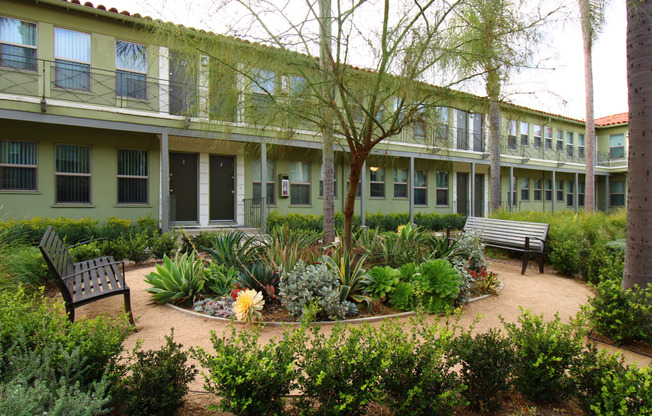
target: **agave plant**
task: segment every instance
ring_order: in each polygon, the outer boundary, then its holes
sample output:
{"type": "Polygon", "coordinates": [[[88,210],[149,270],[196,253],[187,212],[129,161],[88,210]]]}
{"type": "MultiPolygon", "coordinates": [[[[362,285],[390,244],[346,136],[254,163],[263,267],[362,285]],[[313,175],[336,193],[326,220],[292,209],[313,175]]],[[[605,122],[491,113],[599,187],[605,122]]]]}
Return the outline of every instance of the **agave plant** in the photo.
{"type": "Polygon", "coordinates": [[[347,250],[343,250],[341,256],[334,256],[337,258],[326,257],[325,260],[330,269],[335,270],[340,282],[340,303],[350,299],[357,303],[365,302],[370,309],[373,300],[370,297],[362,294],[364,287],[364,279],[368,276],[362,267],[368,254],[363,255],[357,263],[353,264],[350,254],[347,250]]]}
{"type": "Polygon", "coordinates": [[[320,237],[319,233],[293,231],[287,225],[274,227],[264,241],[263,246],[264,254],[267,261],[278,270],[285,271],[289,271],[293,270],[299,260],[310,261],[305,257],[314,257],[312,248],[318,241],[320,237]]]}
{"type": "Polygon", "coordinates": [[[214,236],[210,244],[213,247],[206,247],[206,250],[215,262],[226,267],[233,267],[239,270],[245,269],[245,265],[252,263],[259,257],[260,247],[254,237],[247,238],[242,231],[237,230],[230,233],[218,235],[214,236]]]}
{"type": "Polygon", "coordinates": [[[447,236],[442,236],[440,237],[432,235],[433,236],[428,236],[426,240],[430,249],[430,253],[428,256],[428,260],[435,259],[444,259],[448,258],[455,249],[456,241],[448,238],[447,236]]]}
{"type": "Polygon", "coordinates": [[[278,291],[279,275],[273,267],[262,262],[257,262],[247,266],[247,267],[238,274],[238,285],[243,288],[252,289],[263,293],[268,300],[275,298],[278,291]]]}
{"type": "Polygon", "coordinates": [[[195,260],[195,252],[190,254],[186,253],[172,261],[167,255],[164,256],[163,265],[156,265],[157,271],[145,276],[145,281],[153,286],[146,289],[149,292],[153,294],[154,301],[161,303],[172,303],[177,304],[190,303],[194,302],[204,287],[204,267],[201,259],[195,260]]]}

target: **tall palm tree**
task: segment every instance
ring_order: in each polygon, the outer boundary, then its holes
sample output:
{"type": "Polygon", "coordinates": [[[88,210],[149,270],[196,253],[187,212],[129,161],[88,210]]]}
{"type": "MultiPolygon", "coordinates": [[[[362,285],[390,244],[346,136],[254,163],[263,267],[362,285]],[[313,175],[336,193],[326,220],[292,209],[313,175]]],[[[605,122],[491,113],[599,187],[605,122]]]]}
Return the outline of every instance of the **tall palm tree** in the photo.
{"type": "Polygon", "coordinates": [[[595,185],[594,174],[595,150],[594,96],[592,65],[592,46],[605,21],[605,6],[608,0],[579,0],[583,41],[585,80],[586,120],[586,150],[585,201],[585,211],[593,211],[595,207],[595,185]]]}
{"type": "Polygon", "coordinates": [[[652,38],[649,34],[652,30],[652,0],[627,0],[627,62],[628,72],[627,76],[629,104],[629,140],[628,159],[629,167],[627,183],[627,238],[625,270],[623,281],[623,288],[631,288],[636,284],[643,287],[652,282],[652,220],[652,179],[650,169],[652,161],[652,114],[647,114],[652,98],[652,38]]]}

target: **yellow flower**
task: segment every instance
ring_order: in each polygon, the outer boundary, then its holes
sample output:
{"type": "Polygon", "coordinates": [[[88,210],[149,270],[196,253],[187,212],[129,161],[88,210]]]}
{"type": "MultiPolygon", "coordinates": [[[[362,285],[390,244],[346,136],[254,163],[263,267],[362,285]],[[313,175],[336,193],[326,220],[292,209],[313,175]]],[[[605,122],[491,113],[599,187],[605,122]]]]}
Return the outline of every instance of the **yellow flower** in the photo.
{"type": "Polygon", "coordinates": [[[406,226],[405,225],[401,225],[397,228],[397,231],[400,235],[402,231],[406,226]]]}
{"type": "Polygon", "coordinates": [[[233,305],[233,310],[238,320],[244,321],[248,324],[252,324],[255,319],[261,319],[262,317],[260,311],[263,307],[265,302],[262,293],[249,288],[248,290],[243,290],[238,293],[236,300],[233,305]]]}

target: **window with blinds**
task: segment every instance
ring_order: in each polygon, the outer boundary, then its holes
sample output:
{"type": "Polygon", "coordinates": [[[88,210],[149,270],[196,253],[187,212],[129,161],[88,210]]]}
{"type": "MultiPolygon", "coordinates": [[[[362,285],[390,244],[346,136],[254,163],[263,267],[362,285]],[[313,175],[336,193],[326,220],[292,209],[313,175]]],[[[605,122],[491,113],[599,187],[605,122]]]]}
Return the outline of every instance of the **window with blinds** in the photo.
{"type": "Polygon", "coordinates": [[[310,162],[291,162],[290,169],[290,181],[291,205],[308,205],[311,203],[310,194],[310,162]]]}
{"type": "Polygon", "coordinates": [[[148,204],[148,151],[144,150],[118,149],[117,162],[118,196],[118,204],[148,204]]]}
{"type": "Polygon", "coordinates": [[[0,66],[22,70],[37,71],[37,60],[36,62],[37,47],[36,24],[5,17],[0,17],[0,66]]]}
{"type": "Polygon", "coordinates": [[[28,142],[0,140],[0,190],[36,190],[37,147],[36,142],[28,142]]]}
{"type": "Polygon", "coordinates": [[[91,203],[91,155],[89,146],[67,145],[55,145],[55,163],[56,203],[91,203]]]}
{"type": "Polygon", "coordinates": [[[59,88],[86,91],[90,91],[91,35],[87,33],[78,32],[61,28],[55,28],[55,86],[59,88]]]}
{"type": "Polygon", "coordinates": [[[124,41],[116,41],[116,92],[117,96],[145,100],[147,99],[147,67],[146,46],[124,41]]]}

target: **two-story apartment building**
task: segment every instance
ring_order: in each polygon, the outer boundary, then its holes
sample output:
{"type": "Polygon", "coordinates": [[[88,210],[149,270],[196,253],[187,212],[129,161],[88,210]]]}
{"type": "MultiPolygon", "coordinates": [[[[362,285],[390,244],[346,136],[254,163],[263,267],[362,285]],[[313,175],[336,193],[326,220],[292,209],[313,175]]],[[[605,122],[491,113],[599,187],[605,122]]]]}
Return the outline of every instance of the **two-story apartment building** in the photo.
{"type": "MultiPolygon", "coordinates": [[[[75,0],[0,0],[0,220],[34,217],[136,218],[148,215],[160,218],[164,230],[171,224],[203,227],[246,224],[253,209],[258,209],[263,187],[267,210],[319,214],[322,207],[320,134],[298,123],[290,129],[272,123],[264,126],[257,122],[265,105],[265,92],[273,91],[291,101],[303,80],[282,68],[252,69],[248,77],[222,72],[208,55],[180,53],[140,27],[147,18],[75,0]],[[227,104],[247,101],[256,104],[251,109],[227,104]]],[[[357,205],[364,212],[430,212],[487,215],[489,205],[490,175],[485,106],[479,96],[473,105],[467,100],[451,101],[376,149],[364,167],[357,205]]],[[[501,177],[503,206],[518,210],[574,210],[583,209],[585,182],[585,129],[583,121],[505,103],[502,107],[501,177]]],[[[624,205],[627,164],[627,114],[597,120],[596,187],[598,209],[624,205]]],[[[342,210],[349,173],[340,149],[336,153],[336,210],[342,210]]],[[[225,39],[239,49],[256,47],[235,39],[225,39]]],[[[198,31],[201,36],[220,36],[198,31]]]]}

